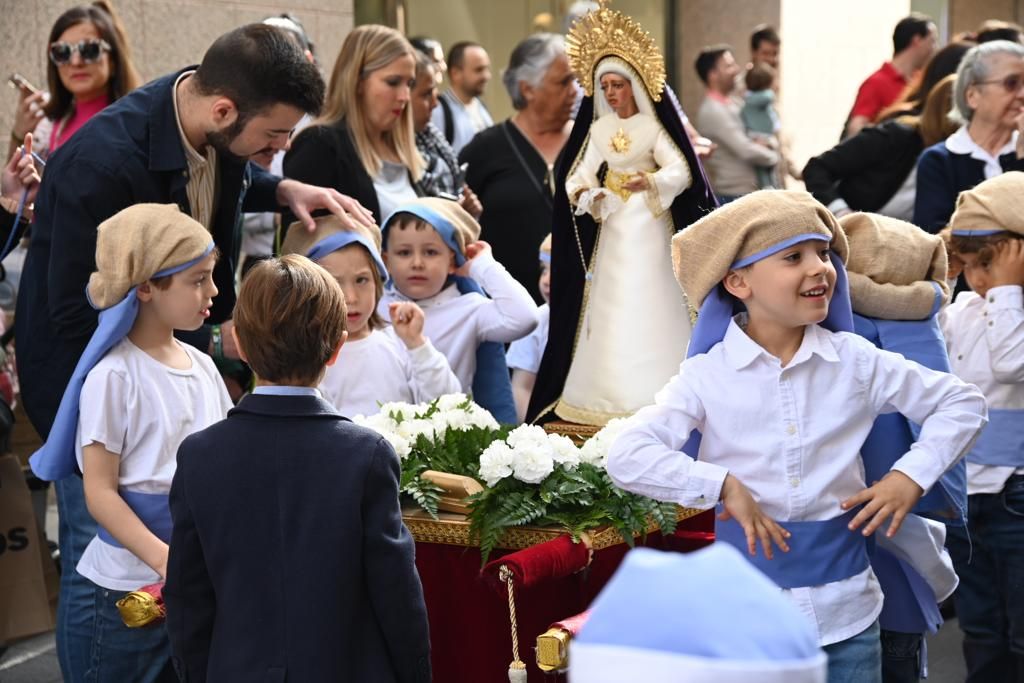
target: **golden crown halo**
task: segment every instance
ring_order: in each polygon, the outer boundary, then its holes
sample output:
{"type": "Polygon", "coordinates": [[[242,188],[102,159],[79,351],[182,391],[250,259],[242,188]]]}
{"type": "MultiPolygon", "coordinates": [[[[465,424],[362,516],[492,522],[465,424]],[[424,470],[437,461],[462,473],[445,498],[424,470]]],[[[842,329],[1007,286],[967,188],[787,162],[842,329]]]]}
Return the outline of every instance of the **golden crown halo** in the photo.
{"type": "Polygon", "coordinates": [[[599,9],[592,11],[574,22],[566,38],[566,51],[570,64],[587,96],[594,96],[593,73],[600,60],[608,56],[618,56],[631,65],[641,77],[653,101],[660,101],[666,78],[664,59],[653,38],[633,19],[606,6],[607,0],[601,0],[599,9]]]}

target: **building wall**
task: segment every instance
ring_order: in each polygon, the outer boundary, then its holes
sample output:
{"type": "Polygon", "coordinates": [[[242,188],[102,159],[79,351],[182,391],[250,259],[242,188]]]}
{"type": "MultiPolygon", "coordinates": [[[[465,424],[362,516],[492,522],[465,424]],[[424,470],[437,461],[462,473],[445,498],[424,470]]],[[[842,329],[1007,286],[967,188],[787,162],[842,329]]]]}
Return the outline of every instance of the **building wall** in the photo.
{"type": "MultiPolygon", "coordinates": [[[[501,83],[501,75],[516,44],[532,32],[534,17],[541,13],[549,13],[553,16],[552,31],[561,33],[566,9],[571,3],[566,0],[507,0],[503,2],[480,2],[469,0],[404,0],[404,12],[408,36],[426,35],[439,40],[446,50],[457,41],[470,40],[480,43],[488,51],[492,64],[493,77],[483,98],[497,121],[510,115],[513,111],[508,97],[501,83]]],[[[615,0],[611,7],[634,17],[654,38],[664,51],[666,31],[663,0],[615,0]]]]}
{"type": "MultiPolygon", "coordinates": [[[[144,80],[149,80],[200,60],[205,50],[216,37],[239,25],[259,21],[286,8],[301,20],[314,41],[325,75],[329,74],[344,37],[353,25],[353,0],[245,0],[112,0],[126,27],[137,67],[144,80]]],[[[61,13],[75,4],[75,0],[0,0],[0,14],[4,19],[0,24],[0,74],[5,80],[13,72],[19,72],[39,88],[46,85],[46,42],[53,23],[61,13]]],[[[4,88],[0,100],[0,128],[6,138],[10,131],[17,99],[16,90],[4,88]]]]}
{"type": "Polygon", "coordinates": [[[855,3],[823,3],[818,0],[781,0],[782,50],[782,86],[780,116],[792,142],[791,156],[799,169],[811,157],[829,149],[837,143],[861,82],[892,55],[892,27],[910,11],[910,0],[859,0],[855,3]]]}
{"type": "MultiPolygon", "coordinates": [[[[732,46],[736,60],[742,65],[749,61],[749,38],[752,28],[765,22],[780,30],[781,4],[780,0],[676,0],[678,15],[676,34],[678,58],[674,76],[681,102],[685,111],[694,117],[704,92],[704,87],[698,77],[694,66],[696,58],[702,48],[713,44],[724,43],[732,46]]],[[[787,45],[783,36],[782,60],[786,59],[787,45]]]]}
{"type": "Polygon", "coordinates": [[[1024,23],[1024,0],[949,0],[950,29],[952,35],[966,31],[974,31],[985,19],[998,19],[1020,23],[1024,23]]]}

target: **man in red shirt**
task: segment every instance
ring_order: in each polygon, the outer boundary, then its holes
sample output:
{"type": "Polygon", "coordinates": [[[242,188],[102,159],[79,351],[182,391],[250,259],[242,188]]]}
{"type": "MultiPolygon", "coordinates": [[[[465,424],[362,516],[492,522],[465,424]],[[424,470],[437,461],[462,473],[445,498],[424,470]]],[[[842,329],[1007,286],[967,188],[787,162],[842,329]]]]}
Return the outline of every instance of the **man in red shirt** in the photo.
{"type": "Polygon", "coordinates": [[[883,64],[879,69],[866,79],[860,87],[846,127],[844,137],[852,136],[871,123],[882,110],[898,98],[915,72],[924,66],[935,51],[937,40],[937,29],[932,20],[926,16],[918,13],[914,13],[897,23],[893,36],[894,55],[891,61],[883,64]]]}

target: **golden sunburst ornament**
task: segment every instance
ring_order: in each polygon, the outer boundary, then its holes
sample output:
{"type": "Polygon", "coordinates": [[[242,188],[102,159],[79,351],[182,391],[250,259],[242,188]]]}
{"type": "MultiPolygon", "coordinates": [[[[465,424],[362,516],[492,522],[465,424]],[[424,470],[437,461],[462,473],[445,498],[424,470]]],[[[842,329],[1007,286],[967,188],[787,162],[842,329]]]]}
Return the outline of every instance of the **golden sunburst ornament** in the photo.
{"type": "Polygon", "coordinates": [[[620,126],[615,135],[611,138],[610,145],[614,152],[622,154],[628,152],[631,144],[631,139],[620,126]]]}
{"type": "Polygon", "coordinates": [[[629,63],[639,74],[652,100],[660,102],[666,78],[664,59],[653,38],[633,19],[606,6],[607,0],[600,0],[600,8],[581,17],[574,23],[566,38],[566,51],[570,64],[587,96],[594,96],[594,71],[602,58],[615,55],[629,63]]]}

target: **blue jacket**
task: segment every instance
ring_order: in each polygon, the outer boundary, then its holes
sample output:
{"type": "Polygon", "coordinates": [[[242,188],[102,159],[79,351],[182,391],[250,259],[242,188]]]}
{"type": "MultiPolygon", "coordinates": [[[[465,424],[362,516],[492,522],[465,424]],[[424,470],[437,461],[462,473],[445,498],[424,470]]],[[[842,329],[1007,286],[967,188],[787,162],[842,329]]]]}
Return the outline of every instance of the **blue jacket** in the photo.
{"type": "MultiPolygon", "coordinates": [[[[174,203],[190,213],[186,189],[188,178],[186,158],[174,113],[172,87],[179,73],[155,80],[120,99],[92,118],[49,159],[36,202],[37,208],[16,306],[16,337],[24,342],[19,346],[18,367],[25,410],[41,437],[47,437],[66,385],[97,323],[97,315],[84,294],[89,275],[95,270],[96,228],[101,222],[128,206],[141,202],[174,203]]],[[[240,212],[277,211],[276,190],[280,179],[247,162],[221,155],[218,161],[218,196],[211,232],[222,255],[213,275],[219,293],[212,306],[210,324],[230,319],[235,302],[234,275],[241,243],[240,212]]],[[[181,337],[200,349],[209,347],[208,329],[181,337]]]]}
{"type": "MultiPolygon", "coordinates": [[[[916,193],[913,223],[930,233],[937,233],[947,225],[953,213],[959,192],[971,189],[985,180],[984,171],[985,163],[966,154],[957,154],[949,150],[944,140],[926,149],[920,157],[917,167],[916,193]]],[[[1013,152],[1002,155],[999,159],[1003,171],[1024,171],[1024,160],[1018,160],[1013,152]]]]}
{"type": "Polygon", "coordinates": [[[398,499],[399,461],[391,446],[375,432],[353,425],[319,397],[249,395],[222,421],[185,439],[178,451],[178,465],[170,493],[170,509],[174,523],[164,592],[173,660],[181,681],[318,681],[429,682],[431,673],[428,625],[422,589],[414,563],[414,542],[402,521],[398,499]]]}

